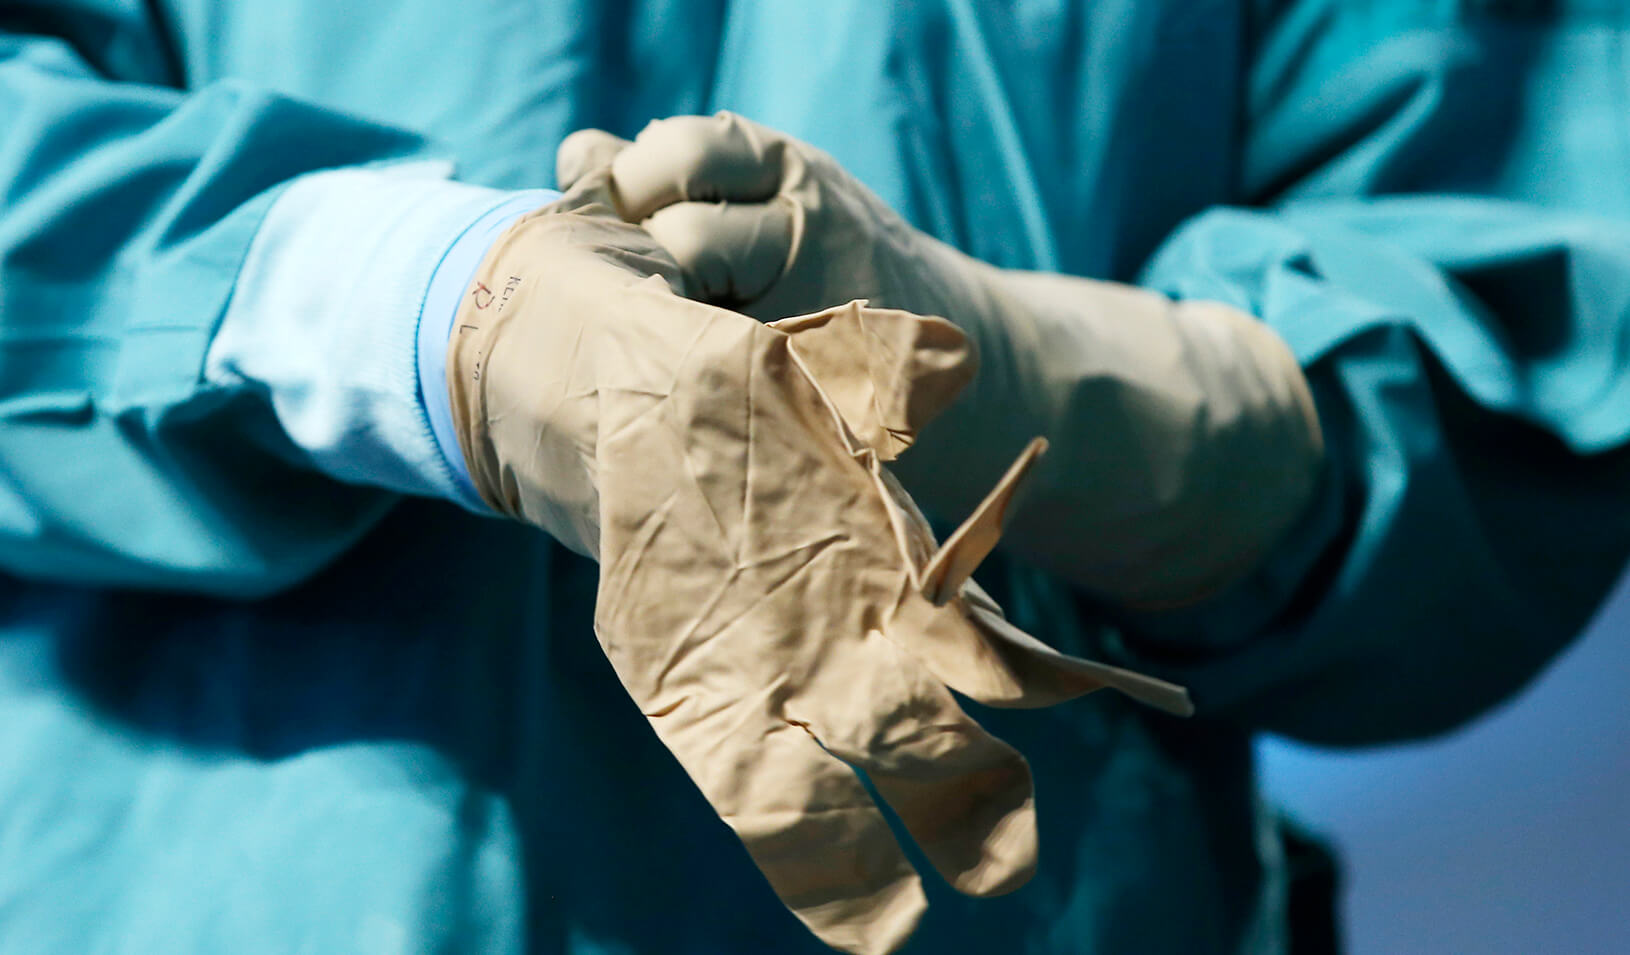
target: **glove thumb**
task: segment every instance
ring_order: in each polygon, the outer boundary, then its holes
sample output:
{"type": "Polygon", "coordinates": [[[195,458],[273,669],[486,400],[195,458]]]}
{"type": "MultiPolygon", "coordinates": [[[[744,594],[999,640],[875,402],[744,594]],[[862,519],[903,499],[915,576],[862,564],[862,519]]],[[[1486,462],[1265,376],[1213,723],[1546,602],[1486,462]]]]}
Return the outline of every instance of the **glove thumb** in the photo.
{"type": "Polygon", "coordinates": [[[556,163],[556,174],[558,187],[562,192],[569,191],[581,179],[590,172],[610,166],[616,155],[632,143],[600,129],[583,129],[568,135],[557,150],[556,163]]]}

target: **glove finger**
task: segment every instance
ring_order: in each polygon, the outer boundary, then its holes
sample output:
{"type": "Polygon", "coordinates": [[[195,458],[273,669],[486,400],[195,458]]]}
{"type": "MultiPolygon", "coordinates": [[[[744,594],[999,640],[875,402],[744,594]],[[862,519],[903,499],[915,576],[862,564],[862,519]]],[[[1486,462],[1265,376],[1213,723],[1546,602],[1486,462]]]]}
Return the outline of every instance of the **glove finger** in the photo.
{"type": "Polygon", "coordinates": [[[1060,653],[1009,622],[991,599],[970,580],[960,600],[970,621],[984,634],[987,643],[1003,660],[1020,692],[1010,700],[990,701],[993,705],[1026,708],[1044,707],[1103,688],[1111,688],[1146,705],[1180,717],[1192,716],[1195,710],[1187,689],[1163,680],[1099,662],[1060,653]]]}
{"type": "Polygon", "coordinates": [[[764,294],[783,273],[801,225],[802,210],[791,202],[773,200],[755,203],[730,203],[679,202],[660,209],[644,220],[643,226],[672,256],[679,265],[691,294],[704,301],[725,304],[747,304],[764,294]]]}
{"type": "Polygon", "coordinates": [[[654,121],[637,135],[634,145],[618,154],[613,163],[613,174],[626,218],[637,222],[674,203],[692,201],[764,202],[777,193],[781,179],[781,158],[787,140],[779,134],[726,111],[712,117],[686,116],[654,121]]]}
{"type": "Polygon", "coordinates": [[[791,336],[791,346],[806,370],[836,406],[852,432],[874,450],[882,461],[892,460],[913,443],[919,431],[946,409],[977,372],[977,358],[970,341],[957,327],[941,319],[921,317],[905,311],[867,308],[859,301],[810,315],[772,322],[770,326],[791,336]]]}
{"type": "Polygon", "coordinates": [[[1009,508],[1025,478],[1048,447],[1047,440],[1038,437],[1033,439],[971,515],[955,530],[922,571],[922,587],[924,596],[937,605],[944,605],[958,592],[999,541],[1009,508]]]}
{"type": "MultiPolygon", "coordinates": [[[[609,188],[609,171],[603,167],[584,174],[563,196],[534,214],[561,217],[560,229],[571,233],[573,242],[581,249],[592,251],[597,259],[590,268],[615,267],[635,278],[659,276],[675,296],[671,301],[642,299],[642,303],[661,309],[691,309],[703,307],[688,299],[684,274],[664,247],[644,229],[626,222],[616,216],[609,188]]],[[[601,287],[578,274],[557,276],[555,288],[563,293],[580,290],[587,296],[594,296],[601,287]]],[[[584,304],[588,314],[605,306],[603,301],[592,301],[584,304]]]]}
{"type": "Polygon", "coordinates": [[[878,792],[894,810],[940,875],[961,893],[976,896],[997,896],[1016,890],[1030,880],[1037,866],[1038,838],[1031,774],[1023,756],[964,717],[964,727],[935,727],[928,735],[890,754],[883,762],[892,768],[872,768],[867,772],[878,792]]]}
{"type": "MultiPolygon", "coordinates": [[[[999,607],[969,578],[948,605],[934,603],[919,571],[904,576],[884,627],[891,640],[914,656],[939,682],[981,703],[999,707],[1044,707],[1102,688],[1102,683],[1084,681],[1070,670],[1061,681],[1057,669],[1035,666],[1032,654],[1015,648],[1019,636],[1035,646],[1045,646],[1007,623],[999,607]],[[988,628],[970,605],[974,602],[1018,637],[988,628]]],[[[932,531],[908,494],[889,470],[876,468],[873,474],[882,495],[892,507],[897,540],[904,560],[913,568],[925,568],[937,562],[932,531]]]]}
{"type": "Polygon", "coordinates": [[[889,471],[878,469],[875,474],[885,499],[893,502],[905,560],[923,569],[920,580],[906,581],[886,626],[889,636],[917,658],[945,686],[987,705],[1012,708],[1037,708],[1051,706],[1103,688],[1112,688],[1145,704],[1179,716],[1191,716],[1194,708],[1184,687],[1128,670],[1060,653],[1006,620],[999,606],[971,579],[971,573],[999,539],[1003,515],[1022,477],[1046,447],[1039,438],[1030,445],[976,511],[931,559],[932,535],[912,500],[889,471]]]}
{"type": "Polygon", "coordinates": [[[1022,756],[986,731],[962,711],[948,691],[891,639],[875,633],[863,645],[874,651],[847,667],[828,665],[827,672],[844,674],[842,687],[815,688],[787,708],[789,718],[798,718],[800,709],[810,711],[809,727],[829,751],[865,771],[942,877],[959,891],[972,895],[998,895],[1015,889],[1030,879],[1037,862],[1037,838],[1031,774],[1022,756]]]}
{"type": "Polygon", "coordinates": [[[565,138],[558,149],[556,159],[556,175],[558,187],[561,191],[568,191],[587,173],[598,168],[610,166],[615,156],[632,144],[628,141],[602,130],[592,128],[576,131],[565,138]]]}
{"type": "Polygon", "coordinates": [[[786,722],[767,728],[745,752],[724,752],[715,744],[690,753],[683,747],[689,732],[666,732],[660,717],[653,722],[723,819],[735,832],[772,888],[792,912],[827,945],[859,955],[883,955],[899,948],[914,930],[928,904],[918,876],[905,857],[886,820],[852,769],[824,750],[802,726],[786,722]]]}
{"type": "Polygon", "coordinates": [[[889,637],[913,655],[935,677],[958,692],[985,705],[1003,708],[1045,708],[1105,688],[1112,688],[1143,703],[1177,716],[1192,716],[1193,707],[1186,690],[1180,686],[1114,666],[1061,653],[1008,621],[993,601],[971,579],[947,606],[937,606],[908,587],[887,626],[889,637]]]}

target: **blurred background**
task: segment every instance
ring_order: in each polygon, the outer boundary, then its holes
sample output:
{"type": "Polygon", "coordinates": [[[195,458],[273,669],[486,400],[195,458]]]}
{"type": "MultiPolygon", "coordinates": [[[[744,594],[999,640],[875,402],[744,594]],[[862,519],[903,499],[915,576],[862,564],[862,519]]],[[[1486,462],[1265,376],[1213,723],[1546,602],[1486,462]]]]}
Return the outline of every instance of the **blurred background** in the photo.
{"type": "Polygon", "coordinates": [[[1416,953],[1623,955],[1630,950],[1630,581],[1627,577],[1579,640],[1519,697],[1456,734],[1426,743],[1375,751],[1335,752],[1266,738],[1259,747],[1267,793],[1295,819],[1337,844],[1346,885],[1341,904],[1348,955],[1412,955],[1416,953]]]}

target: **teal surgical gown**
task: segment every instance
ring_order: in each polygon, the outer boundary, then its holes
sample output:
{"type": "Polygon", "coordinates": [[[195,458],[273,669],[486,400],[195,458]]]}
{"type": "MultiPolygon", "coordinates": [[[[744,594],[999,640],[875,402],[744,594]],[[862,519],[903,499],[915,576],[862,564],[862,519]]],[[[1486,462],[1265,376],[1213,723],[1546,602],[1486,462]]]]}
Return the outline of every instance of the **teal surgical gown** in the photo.
{"type": "Polygon", "coordinates": [[[824,147],[918,226],[994,263],[1129,281],[1242,306],[1279,330],[1308,370],[1330,447],[1320,498],[1261,572],[1208,605],[1156,617],[1117,616],[1014,561],[991,566],[987,583],[1022,625],[1058,646],[1155,670],[1191,686],[1200,716],[1172,721],[1102,694],[1045,712],[979,714],[1033,761],[1043,858],[1033,883],[1002,900],[967,901],[930,879],[931,908],[909,952],[1281,952],[1291,945],[1292,866],[1282,828],[1254,791],[1249,736],[1262,728],[1329,743],[1368,743],[1442,732],[1510,695],[1568,642],[1622,568],[1630,538],[1630,6],[1615,3],[1283,0],[346,0],[0,0],[0,952],[269,952],[798,953],[820,949],[776,900],[617,685],[591,633],[595,568],[527,529],[323,476],[293,447],[256,389],[208,383],[201,367],[256,229],[288,180],[317,169],[451,157],[463,181],[513,190],[551,185],[554,148],[571,129],[595,125],[630,135],[652,117],[729,108],[824,147]]]}

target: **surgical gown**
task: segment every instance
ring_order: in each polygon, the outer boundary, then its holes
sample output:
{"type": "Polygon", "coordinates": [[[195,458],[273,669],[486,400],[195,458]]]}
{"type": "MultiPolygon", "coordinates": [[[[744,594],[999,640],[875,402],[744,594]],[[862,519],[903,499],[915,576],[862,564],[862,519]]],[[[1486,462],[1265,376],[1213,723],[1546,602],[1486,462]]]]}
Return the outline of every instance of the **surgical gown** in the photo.
{"type": "Polygon", "coordinates": [[[1001,900],[965,900],[938,883],[911,952],[1281,952],[1291,947],[1290,870],[1281,826],[1253,790],[1249,735],[1261,728],[1341,744],[1399,739],[1446,730],[1514,692],[1569,641],[1621,569],[1630,537],[1630,72],[1623,67],[1630,15],[1607,3],[1128,0],[516,0],[217,3],[206,0],[0,0],[0,952],[755,953],[821,950],[777,901],[618,686],[591,633],[595,569],[528,529],[321,476],[291,443],[254,389],[211,386],[201,365],[259,222],[290,178],[317,169],[451,157],[463,181],[515,189],[550,185],[558,141],[584,125],[633,134],[648,118],[729,108],[824,147],[918,226],[994,263],[1144,283],[1174,296],[1223,299],[1271,322],[1307,367],[1331,449],[1318,502],[1259,573],[1207,605],[1153,617],[1115,615],[1013,560],[988,567],[987,583],[1023,626],[1062,648],[1143,666],[1190,685],[1202,715],[1173,721],[1101,694],[1045,712],[979,714],[1033,761],[1041,823],[1042,865],[1032,884],[1001,900]]]}

